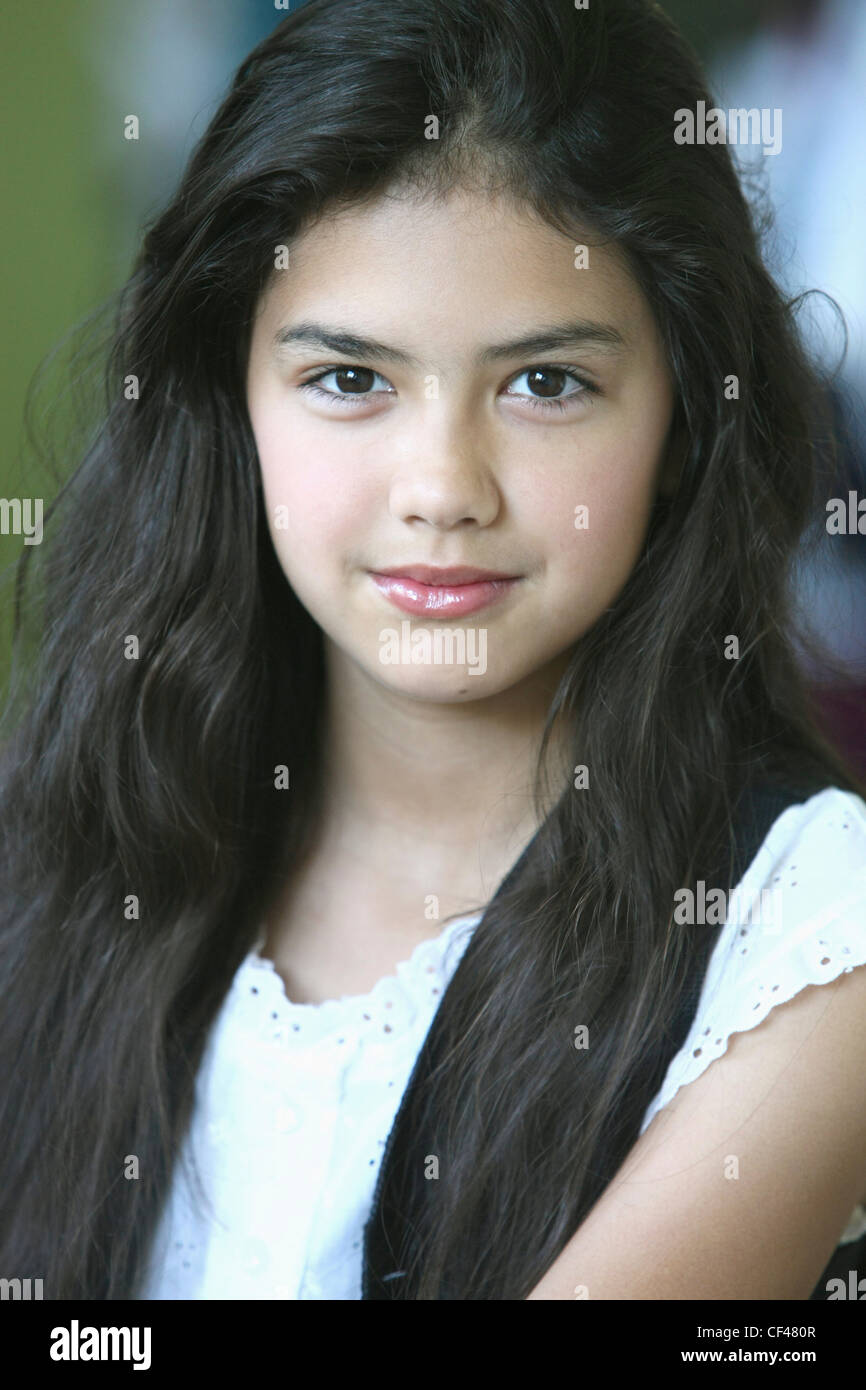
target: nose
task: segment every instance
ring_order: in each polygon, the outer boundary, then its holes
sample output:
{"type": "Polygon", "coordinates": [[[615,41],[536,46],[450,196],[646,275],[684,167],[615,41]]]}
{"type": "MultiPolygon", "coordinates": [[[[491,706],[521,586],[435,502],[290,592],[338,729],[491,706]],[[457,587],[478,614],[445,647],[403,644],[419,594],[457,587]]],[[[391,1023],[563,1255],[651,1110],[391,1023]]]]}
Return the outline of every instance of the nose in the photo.
{"type": "Polygon", "coordinates": [[[412,434],[405,439],[399,462],[393,471],[390,488],[389,509],[392,516],[407,523],[419,521],[446,531],[467,522],[488,527],[496,518],[502,506],[501,492],[490,463],[492,446],[488,433],[477,420],[471,424],[464,412],[450,413],[440,399],[432,402],[429,417],[417,422],[412,434]]]}

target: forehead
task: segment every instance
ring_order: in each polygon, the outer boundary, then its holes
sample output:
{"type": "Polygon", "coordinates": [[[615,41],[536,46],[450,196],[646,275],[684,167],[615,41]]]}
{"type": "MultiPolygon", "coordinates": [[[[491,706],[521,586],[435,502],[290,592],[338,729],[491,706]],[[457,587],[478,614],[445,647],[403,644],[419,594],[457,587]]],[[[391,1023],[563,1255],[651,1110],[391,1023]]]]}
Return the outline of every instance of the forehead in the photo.
{"type": "Polygon", "coordinates": [[[611,323],[632,346],[654,331],[648,307],[620,249],[588,232],[568,236],[545,222],[529,208],[508,197],[458,189],[447,194],[387,193],[367,202],[324,213],[290,242],[288,268],[274,273],[260,303],[257,333],[271,335],[280,324],[305,317],[350,323],[392,338],[397,327],[403,341],[434,338],[457,333],[474,341],[504,338],[526,324],[575,316],[611,323]]]}

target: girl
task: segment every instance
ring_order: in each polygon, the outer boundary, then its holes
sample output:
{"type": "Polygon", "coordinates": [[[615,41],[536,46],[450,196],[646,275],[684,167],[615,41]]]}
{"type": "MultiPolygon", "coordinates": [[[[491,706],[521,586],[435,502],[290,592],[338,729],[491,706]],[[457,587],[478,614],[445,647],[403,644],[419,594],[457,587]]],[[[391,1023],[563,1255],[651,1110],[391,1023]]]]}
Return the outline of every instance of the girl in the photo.
{"type": "Polygon", "coordinates": [[[770,276],[726,145],[675,141],[676,114],[710,100],[693,56],[659,10],[645,1],[309,0],[245,60],[168,208],[150,228],[119,310],[108,366],[109,409],[46,524],[39,654],[3,748],[2,1268],[43,1277],[45,1298],[725,1299],[834,1297],[833,1271],[862,1268],[865,1157],[866,791],[816,732],[794,655],[788,577],[803,528],[828,497],[819,466],[823,391],[770,276]]]}

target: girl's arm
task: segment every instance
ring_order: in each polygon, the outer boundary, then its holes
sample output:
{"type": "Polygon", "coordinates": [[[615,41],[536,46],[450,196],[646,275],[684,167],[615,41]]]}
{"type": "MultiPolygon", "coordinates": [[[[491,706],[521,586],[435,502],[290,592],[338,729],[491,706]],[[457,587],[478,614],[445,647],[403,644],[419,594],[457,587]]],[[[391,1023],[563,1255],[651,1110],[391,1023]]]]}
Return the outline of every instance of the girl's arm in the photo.
{"type": "Polygon", "coordinates": [[[749,1031],[733,1034],[727,1051],[671,1100],[654,1118],[597,1204],[528,1298],[533,1299],[689,1300],[809,1299],[851,1213],[866,1192],[866,968],[857,968],[830,983],[807,987],[749,1031]]]}

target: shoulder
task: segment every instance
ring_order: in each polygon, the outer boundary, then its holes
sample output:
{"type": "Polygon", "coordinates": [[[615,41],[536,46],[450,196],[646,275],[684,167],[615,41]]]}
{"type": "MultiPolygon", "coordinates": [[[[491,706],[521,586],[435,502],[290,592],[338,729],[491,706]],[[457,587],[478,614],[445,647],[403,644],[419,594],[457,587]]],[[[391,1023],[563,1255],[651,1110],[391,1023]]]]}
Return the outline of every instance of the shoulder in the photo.
{"type": "MultiPolygon", "coordinates": [[[[729,1048],[732,1035],[756,1028],[771,1012],[810,986],[829,984],[866,961],[866,804],[858,795],[830,787],[799,803],[788,806],[773,822],[753,860],[728,897],[725,919],[709,962],[692,1024],[680,1050],[672,1060],[661,1089],[645,1113],[641,1133],[682,1086],[694,1081],[729,1048]]],[[[711,930],[696,923],[695,930],[711,930]]]]}
{"type": "Polygon", "coordinates": [[[529,1298],[676,1299],[808,1299],[866,1189],[866,1114],[862,1080],[866,1067],[866,806],[859,797],[832,787],[780,813],[742,880],[744,905],[770,885],[781,885],[776,920],[747,921],[742,913],[725,923],[712,956],[694,1023],[622,1167],[529,1298]]]}
{"type": "Polygon", "coordinates": [[[833,874],[848,867],[853,871],[865,869],[863,855],[866,848],[866,802],[855,793],[831,785],[800,800],[786,801],[782,796],[765,796],[766,803],[783,807],[772,819],[759,847],[743,875],[743,883],[753,889],[760,884],[779,883],[786,907],[793,915],[802,912],[802,902],[817,891],[823,898],[834,887],[833,874]],[[799,863],[791,858],[795,850],[799,855],[799,863]],[[795,871],[801,863],[804,871],[798,875],[795,871]]]}
{"type": "Polygon", "coordinates": [[[866,1066],[866,969],[860,967],[828,984],[807,987],[750,1031],[737,1035],[724,1055],[675,1097],[637,1141],[617,1174],[530,1298],[572,1298],[577,1287],[587,1289],[583,1297],[610,1299],[808,1299],[866,1187],[866,1111],[861,1080],[866,1066]]]}

